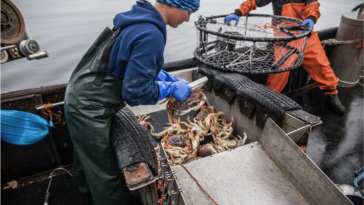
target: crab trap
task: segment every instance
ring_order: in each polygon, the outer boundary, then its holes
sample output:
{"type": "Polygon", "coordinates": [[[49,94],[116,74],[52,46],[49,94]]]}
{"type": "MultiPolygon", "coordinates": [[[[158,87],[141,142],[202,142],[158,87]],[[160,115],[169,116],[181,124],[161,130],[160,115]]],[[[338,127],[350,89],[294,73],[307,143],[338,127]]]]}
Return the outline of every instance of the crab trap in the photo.
{"type": "Polygon", "coordinates": [[[241,17],[237,26],[223,24],[225,15],[214,16],[203,18],[195,22],[197,30],[197,41],[194,56],[203,63],[228,72],[257,74],[272,73],[278,73],[288,71],[297,68],[302,65],[305,48],[311,31],[309,26],[305,27],[301,26],[302,21],[297,19],[279,16],[260,14],[251,14],[241,17]]]}

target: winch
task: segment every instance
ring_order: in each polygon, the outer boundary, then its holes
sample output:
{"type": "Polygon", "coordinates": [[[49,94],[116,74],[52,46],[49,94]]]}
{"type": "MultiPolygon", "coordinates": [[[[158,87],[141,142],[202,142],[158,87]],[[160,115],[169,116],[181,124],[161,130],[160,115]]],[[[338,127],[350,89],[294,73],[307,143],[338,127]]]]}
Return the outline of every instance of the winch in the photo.
{"type": "Polygon", "coordinates": [[[9,0],[1,1],[1,63],[18,59],[25,57],[29,60],[38,59],[44,58],[49,56],[49,53],[46,51],[40,52],[40,47],[38,43],[34,40],[30,39],[25,28],[25,23],[22,15],[18,8],[9,0]]]}

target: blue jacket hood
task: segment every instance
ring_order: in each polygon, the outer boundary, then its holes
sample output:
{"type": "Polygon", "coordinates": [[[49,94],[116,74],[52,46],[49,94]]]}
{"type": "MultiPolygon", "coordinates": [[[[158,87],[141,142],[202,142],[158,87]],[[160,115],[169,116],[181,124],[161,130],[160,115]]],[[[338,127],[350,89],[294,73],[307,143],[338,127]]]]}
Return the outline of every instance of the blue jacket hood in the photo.
{"type": "Polygon", "coordinates": [[[165,40],[166,40],[166,26],[163,18],[159,12],[159,11],[154,8],[154,6],[148,3],[140,2],[138,0],[137,4],[133,5],[132,9],[129,11],[117,14],[114,19],[113,23],[115,27],[124,27],[124,28],[131,25],[141,23],[149,23],[153,24],[161,31],[163,35],[165,40]]]}
{"type": "Polygon", "coordinates": [[[151,4],[138,1],[130,11],[117,14],[114,20],[114,27],[121,27],[123,29],[116,40],[111,53],[110,62],[110,71],[118,79],[123,80],[122,97],[131,106],[151,104],[157,104],[160,94],[159,85],[155,81],[164,64],[164,51],[166,43],[166,26],[161,14],[151,4]]]}

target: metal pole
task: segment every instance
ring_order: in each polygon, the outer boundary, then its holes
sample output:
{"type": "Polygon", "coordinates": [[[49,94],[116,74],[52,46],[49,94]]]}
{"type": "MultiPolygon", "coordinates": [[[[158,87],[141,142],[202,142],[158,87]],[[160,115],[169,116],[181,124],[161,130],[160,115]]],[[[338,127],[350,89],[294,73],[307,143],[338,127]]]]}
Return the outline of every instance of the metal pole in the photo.
{"type": "MultiPolygon", "coordinates": [[[[64,105],[64,101],[61,102],[55,103],[53,103],[53,105],[54,107],[62,105],[64,105]]],[[[40,106],[35,109],[38,110],[44,109],[44,106],[40,106]]]]}
{"type": "Polygon", "coordinates": [[[10,45],[10,46],[1,47],[1,51],[6,50],[13,48],[15,48],[15,46],[14,45],[10,45]]]}
{"type": "Polygon", "coordinates": [[[44,58],[49,57],[49,52],[47,51],[42,51],[44,52],[40,52],[38,53],[32,54],[28,56],[27,57],[28,60],[31,60],[38,59],[36,60],[44,58]]]}

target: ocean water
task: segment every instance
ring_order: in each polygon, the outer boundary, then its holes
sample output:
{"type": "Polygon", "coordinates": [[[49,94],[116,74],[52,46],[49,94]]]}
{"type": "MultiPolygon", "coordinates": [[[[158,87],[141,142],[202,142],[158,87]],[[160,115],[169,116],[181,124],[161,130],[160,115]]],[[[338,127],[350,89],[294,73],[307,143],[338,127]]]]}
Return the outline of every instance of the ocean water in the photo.
{"type": "MultiPolygon", "coordinates": [[[[42,51],[46,50],[50,53],[50,57],[44,59],[29,61],[26,58],[6,63],[1,65],[1,93],[5,93],[25,89],[64,83],[68,82],[70,76],[73,70],[81,58],[102,30],[107,26],[112,28],[112,20],[117,13],[123,12],[129,10],[136,1],[124,0],[35,0],[28,1],[22,0],[11,0],[21,12],[25,20],[26,29],[30,38],[36,40],[39,44],[42,51]]],[[[169,62],[193,57],[193,52],[196,42],[196,30],[194,24],[200,14],[207,16],[233,13],[234,9],[239,7],[243,0],[201,0],[200,9],[191,16],[191,20],[176,28],[167,27],[167,43],[164,54],[165,62],[169,62]]],[[[315,26],[315,30],[323,29],[337,26],[339,25],[342,13],[350,11],[357,5],[363,1],[360,0],[320,0],[320,5],[321,17],[315,26]]],[[[256,13],[272,14],[272,5],[270,4],[251,12],[256,13]]],[[[155,0],[150,2],[154,4],[155,0]]]]}

